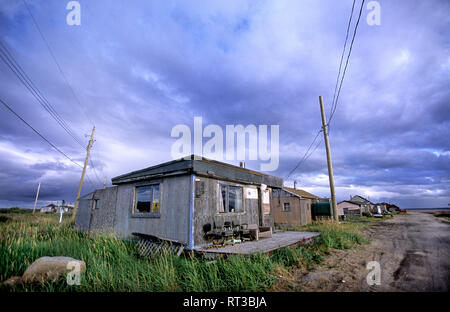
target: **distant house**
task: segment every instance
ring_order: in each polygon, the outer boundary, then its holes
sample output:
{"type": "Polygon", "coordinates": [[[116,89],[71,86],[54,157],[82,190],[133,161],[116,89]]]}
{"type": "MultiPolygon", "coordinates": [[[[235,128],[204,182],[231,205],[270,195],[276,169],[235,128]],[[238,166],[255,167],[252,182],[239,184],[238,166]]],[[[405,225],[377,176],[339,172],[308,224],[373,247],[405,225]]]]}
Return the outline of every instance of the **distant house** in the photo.
{"type": "Polygon", "coordinates": [[[40,212],[43,213],[53,212],[57,212],[58,206],[57,204],[51,203],[48,205],[40,208],[40,212]]]}
{"type": "Polygon", "coordinates": [[[342,201],[337,204],[338,212],[338,216],[361,216],[362,211],[361,210],[361,203],[356,201],[346,200],[347,201],[342,201]]]}
{"type": "Polygon", "coordinates": [[[361,212],[362,213],[371,213],[375,206],[372,202],[365,198],[359,195],[354,195],[356,196],[351,197],[349,201],[356,204],[360,206],[361,212]]]}
{"type": "MultiPolygon", "coordinates": [[[[61,205],[59,204],[51,203],[48,205],[40,208],[40,212],[43,213],[53,212],[54,213],[59,213],[59,208],[61,205]]],[[[72,205],[66,204],[63,202],[62,206],[64,214],[65,213],[70,212],[73,210],[74,206],[72,205]]]]}
{"type": "Polygon", "coordinates": [[[274,221],[276,224],[293,226],[298,225],[300,226],[308,224],[312,222],[312,218],[311,207],[313,203],[319,199],[319,197],[300,189],[284,187],[281,189],[274,189],[272,196],[272,204],[274,215],[274,221]]]}
{"type": "Polygon", "coordinates": [[[399,212],[401,210],[397,205],[384,202],[382,203],[380,203],[380,205],[384,205],[386,210],[386,211],[391,212],[399,212]]]}
{"type": "Polygon", "coordinates": [[[74,207],[73,205],[65,204],[63,207],[65,213],[73,211],[74,207]]]}

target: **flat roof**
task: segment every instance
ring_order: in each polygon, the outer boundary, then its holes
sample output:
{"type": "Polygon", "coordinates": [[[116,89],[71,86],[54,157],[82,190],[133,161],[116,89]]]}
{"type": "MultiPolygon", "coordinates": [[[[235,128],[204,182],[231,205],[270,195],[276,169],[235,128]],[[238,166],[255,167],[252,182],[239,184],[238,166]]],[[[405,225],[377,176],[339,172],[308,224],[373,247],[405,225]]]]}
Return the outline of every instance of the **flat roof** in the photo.
{"type": "Polygon", "coordinates": [[[283,184],[283,179],[275,176],[266,174],[237,166],[217,161],[194,155],[191,155],[186,157],[164,163],[128,173],[112,178],[112,184],[115,185],[170,176],[186,174],[195,174],[203,176],[207,176],[213,178],[229,180],[249,184],[265,184],[271,187],[282,188],[283,184]]]}

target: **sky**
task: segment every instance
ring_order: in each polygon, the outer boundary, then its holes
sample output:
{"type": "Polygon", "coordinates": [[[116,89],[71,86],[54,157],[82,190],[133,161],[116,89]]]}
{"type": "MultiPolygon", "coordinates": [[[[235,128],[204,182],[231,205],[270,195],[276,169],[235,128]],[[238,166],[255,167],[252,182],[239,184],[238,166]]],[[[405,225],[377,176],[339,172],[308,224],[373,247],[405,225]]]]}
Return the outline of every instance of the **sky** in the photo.
{"type": "MultiPolygon", "coordinates": [[[[266,173],[286,178],[305,153],[321,127],[319,96],[324,98],[325,115],[329,116],[353,0],[253,1],[80,1],[80,25],[67,25],[67,0],[26,0],[29,8],[47,42],[41,36],[23,0],[0,0],[0,41],[85,147],[94,124],[95,136],[82,195],[111,184],[111,177],[172,160],[171,148],[178,139],[170,134],[175,125],[187,125],[194,132],[194,117],[202,117],[203,125],[217,125],[225,131],[226,125],[279,125],[279,165],[277,170],[266,173]]],[[[393,1],[379,0],[380,25],[369,25],[366,18],[373,10],[364,6],[336,109],[328,128],[337,198],[340,202],[358,194],[377,202],[390,202],[405,208],[447,207],[450,201],[450,2],[413,0],[393,1]]],[[[0,207],[33,207],[37,184],[41,183],[38,207],[59,200],[74,202],[82,170],[51,147],[7,109],[0,104],[0,207]]],[[[5,63],[0,61],[0,98],[40,133],[81,166],[86,154],[85,148],[76,143],[37,101],[5,63]]],[[[298,187],[323,197],[330,196],[325,146],[320,132],[317,149],[285,181],[285,186],[292,186],[295,179],[298,187]]],[[[351,40],[361,2],[357,0],[349,35],[351,40]]],[[[259,171],[262,159],[246,161],[246,167],[259,171]]]]}

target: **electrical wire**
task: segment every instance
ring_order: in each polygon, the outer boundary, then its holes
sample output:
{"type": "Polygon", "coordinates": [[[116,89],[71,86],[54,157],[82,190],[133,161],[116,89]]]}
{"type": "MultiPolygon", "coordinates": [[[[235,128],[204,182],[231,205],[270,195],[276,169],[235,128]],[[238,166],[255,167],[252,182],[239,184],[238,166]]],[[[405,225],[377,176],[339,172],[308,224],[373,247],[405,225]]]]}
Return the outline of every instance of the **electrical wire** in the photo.
{"type": "MultiPolygon", "coordinates": [[[[308,153],[313,145],[317,139],[322,130],[319,130],[314,139],[309,146],[305,153],[301,159],[297,164],[290,172],[286,177],[285,180],[287,180],[298,167],[311,156],[312,152],[311,154],[307,156],[308,153]]],[[[313,150],[317,149],[317,147],[313,150]]]]}
{"type": "Polygon", "coordinates": [[[335,112],[337,107],[339,97],[343,83],[347,69],[353,46],[357,31],[361,16],[364,5],[365,0],[362,0],[360,9],[358,17],[353,33],[353,35],[349,50],[347,57],[346,62],[343,73],[342,75],[340,84],[336,97],[333,110],[332,110],[328,123],[329,124],[334,115],[335,112]]]}
{"type": "Polygon", "coordinates": [[[0,39],[0,57],[2,60],[10,69],[28,90],[33,96],[50,115],[65,131],[77,143],[85,149],[85,146],[81,140],[76,136],[70,128],[65,120],[58,114],[54,108],[36,86],[23,69],[17,62],[0,39]]]}
{"type": "MultiPolygon", "coordinates": [[[[333,117],[337,107],[339,97],[351,54],[357,30],[360,20],[365,0],[362,0],[360,9],[358,17],[353,33],[352,39],[346,61],[344,69],[339,86],[339,89],[337,89],[339,78],[341,73],[343,57],[345,53],[345,50],[347,45],[348,37],[355,5],[356,0],[354,0],[353,3],[349,20],[347,27],[346,35],[345,39],[339,67],[338,75],[336,81],[335,89],[333,97],[333,101],[331,106],[330,115],[326,127],[328,127],[328,133],[329,131],[329,125],[333,117]]],[[[320,130],[316,135],[314,139],[299,162],[297,164],[290,172],[285,179],[286,181],[297,168],[311,156],[318,147],[321,142],[320,140],[313,150],[308,154],[308,153],[322,130],[320,130]]]]}
{"type": "Polygon", "coordinates": [[[334,91],[332,102],[330,113],[330,117],[327,123],[329,124],[332,117],[332,111],[333,113],[335,103],[336,95],[339,83],[339,79],[341,75],[341,71],[345,52],[347,44],[349,32],[350,28],[356,0],[353,0],[353,2],[350,16],[347,27],[345,39],[340,61],[339,68],[334,91]]]}
{"type": "Polygon", "coordinates": [[[0,98],[0,102],[12,113],[20,120],[24,123],[30,128],[37,134],[53,148],[65,157],[70,161],[81,168],[83,168],[83,167],[72,159],[55,145],[51,142],[45,137],[37,130],[33,127],[26,121],[16,112],[5,102],[1,99],[0,98]]]}
{"type": "MultiPolygon", "coordinates": [[[[71,162],[76,165],[82,169],[83,169],[83,166],[79,164],[71,158],[54,144],[43,135],[26,121],[16,112],[7,103],[1,99],[0,98],[0,103],[1,103],[13,114],[26,125],[30,128],[55,150],[61,154],[71,162]]],[[[86,172],[86,177],[88,182],[95,188],[95,184],[92,181],[87,173],[86,172]]]]}
{"type": "Polygon", "coordinates": [[[60,65],[55,55],[52,50],[48,41],[41,30],[37,21],[32,13],[32,12],[27,3],[26,0],[22,0],[29,14],[32,19],[34,24],[40,35],[46,46],[56,65],[63,79],[70,90],[72,94],[80,108],[83,113],[91,123],[91,124],[95,124],[94,123],[90,117],[85,111],[83,108],[83,106],[80,101],[73,88],[69,82],[60,65]]]}

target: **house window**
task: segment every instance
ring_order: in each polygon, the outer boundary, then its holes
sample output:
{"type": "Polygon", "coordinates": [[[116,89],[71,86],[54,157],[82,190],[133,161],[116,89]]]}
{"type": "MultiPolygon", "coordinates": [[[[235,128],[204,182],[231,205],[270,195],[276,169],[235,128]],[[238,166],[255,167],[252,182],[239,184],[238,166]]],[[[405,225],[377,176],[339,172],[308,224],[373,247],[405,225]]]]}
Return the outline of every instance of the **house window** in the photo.
{"type": "Polygon", "coordinates": [[[219,211],[223,213],[234,212],[243,212],[243,188],[241,187],[234,186],[222,184],[220,185],[219,204],[219,211]]]}
{"type": "Polygon", "coordinates": [[[291,211],[290,207],[290,203],[288,202],[284,203],[283,204],[283,211],[287,212],[291,211]]]}
{"type": "Polygon", "coordinates": [[[155,184],[157,185],[153,185],[136,187],[135,198],[135,212],[140,213],[159,213],[160,192],[160,188],[159,184],[155,184]]]}

